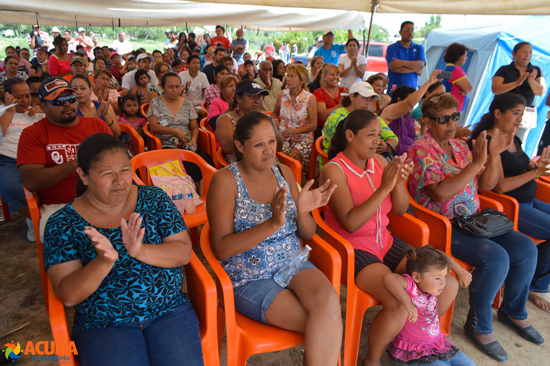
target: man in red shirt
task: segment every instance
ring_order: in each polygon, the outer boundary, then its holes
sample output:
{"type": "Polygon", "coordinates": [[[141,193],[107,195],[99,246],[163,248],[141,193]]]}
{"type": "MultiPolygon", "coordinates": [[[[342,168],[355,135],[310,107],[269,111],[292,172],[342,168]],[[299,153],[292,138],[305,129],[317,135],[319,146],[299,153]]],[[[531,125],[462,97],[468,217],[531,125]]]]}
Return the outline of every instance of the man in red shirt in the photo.
{"type": "Polygon", "coordinates": [[[45,113],[46,117],[23,130],[18,144],[17,165],[21,173],[23,184],[30,192],[36,192],[41,213],[40,234],[41,241],[47,219],[56,211],[64,206],[76,197],[76,185],[79,177],[75,171],[77,167],[76,153],[79,145],[85,138],[96,133],[107,133],[112,134],[106,123],[97,118],[77,116],[76,94],[67,81],[61,78],[52,77],[43,81],[38,90],[41,108],[45,113]]]}
{"type": "Polygon", "coordinates": [[[216,31],[216,37],[211,38],[211,43],[215,48],[219,47],[218,43],[222,43],[221,44],[226,51],[230,49],[230,43],[229,39],[224,36],[225,32],[225,28],[217,24],[216,28],[215,33],[216,31]]]}

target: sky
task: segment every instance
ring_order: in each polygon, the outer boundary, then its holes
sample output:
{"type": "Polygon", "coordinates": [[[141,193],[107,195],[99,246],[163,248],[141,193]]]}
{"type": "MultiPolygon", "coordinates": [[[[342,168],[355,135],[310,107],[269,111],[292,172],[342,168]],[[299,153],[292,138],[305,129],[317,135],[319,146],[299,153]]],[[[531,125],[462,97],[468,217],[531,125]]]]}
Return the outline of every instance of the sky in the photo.
{"type": "MultiPolygon", "coordinates": [[[[461,27],[461,26],[477,24],[490,24],[522,21],[527,16],[511,16],[489,15],[450,15],[442,14],[442,27],[449,28],[461,27]]],[[[391,37],[399,33],[400,24],[404,21],[409,20],[414,22],[416,27],[422,26],[429,21],[431,14],[416,14],[386,13],[375,13],[373,23],[382,26],[388,30],[391,37]]],[[[365,19],[367,27],[370,20],[370,14],[365,19]]]]}

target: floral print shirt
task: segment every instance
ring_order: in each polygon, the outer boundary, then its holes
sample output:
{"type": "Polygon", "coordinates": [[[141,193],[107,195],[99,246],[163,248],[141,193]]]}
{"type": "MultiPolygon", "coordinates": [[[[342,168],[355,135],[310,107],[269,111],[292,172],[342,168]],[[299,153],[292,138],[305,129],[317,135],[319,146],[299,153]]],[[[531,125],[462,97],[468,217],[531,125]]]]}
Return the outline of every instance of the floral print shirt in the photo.
{"type": "MultiPolygon", "coordinates": [[[[282,132],[285,129],[293,129],[302,127],[310,123],[307,107],[308,107],[309,98],[314,97],[313,94],[303,89],[296,98],[296,104],[292,105],[292,102],[290,94],[290,89],[285,89],[282,93],[280,115],[280,128],[282,132]]],[[[301,134],[290,137],[290,143],[292,143],[296,140],[307,139],[313,139],[313,132],[301,134]]]]}
{"type": "Polygon", "coordinates": [[[423,138],[414,143],[410,148],[408,153],[410,158],[415,164],[412,172],[409,176],[409,191],[414,200],[423,206],[450,219],[456,216],[465,216],[479,212],[480,208],[480,202],[477,193],[479,176],[474,177],[463,189],[460,193],[444,202],[436,202],[432,200],[424,188],[429,185],[441,182],[445,179],[459,174],[473,159],[472,154],[465,142],[459,139],[450,139],[449,143],[455,160],[451,159],[438,144],[428,131],[423,138]]]}

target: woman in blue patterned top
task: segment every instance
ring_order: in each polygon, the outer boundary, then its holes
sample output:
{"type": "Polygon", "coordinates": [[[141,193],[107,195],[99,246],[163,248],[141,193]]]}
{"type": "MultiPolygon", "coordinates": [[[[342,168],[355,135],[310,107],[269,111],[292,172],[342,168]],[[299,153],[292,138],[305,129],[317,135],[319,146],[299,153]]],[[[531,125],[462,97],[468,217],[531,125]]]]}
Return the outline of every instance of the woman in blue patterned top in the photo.
{"type": "Polygon", "coordinates": [[[203,365],[201,342],[197,317],[190,302],[182,291],[183,275],[180,266],[189,263],[191,256],[191,244],[184,221],[170,198],[159,188],[148,186],[136,186],[132,184],[132,171],[125,145],[115,137],[107,134],[95,134],[84,140],[78,150],[79,197],[51,216],[46,225],[44,252],[44,264],[56,294],[66,306],[75,306],[75,317],[73,335],[81,365],[203,365]]]}
{"type": "Polygon", "coordinates": [[[270,117],[254,111],[245,114],[236,122],[234,146],[238,161],[219,171],[213,177],[206,202],[208,218],[211,225],[211,238],[213,250],[233,282],[236,310],[256,321],[305,334],[305,357],[308,365],[336,365],[339,357],[342,335],[342,325],[340,305],[336,292],[326,277],[308,261],[284,289],[273,280],[273,274],[289,263],[300,251],[300,238],[309,239],[315,234],[316,224],[310,214],[313,209],[326,205],[335,187],[328,181],[318,189],[310,191],[313,181],[309,181],[300,193],[290,168],[275,163],[277,139],[270,117]]]}

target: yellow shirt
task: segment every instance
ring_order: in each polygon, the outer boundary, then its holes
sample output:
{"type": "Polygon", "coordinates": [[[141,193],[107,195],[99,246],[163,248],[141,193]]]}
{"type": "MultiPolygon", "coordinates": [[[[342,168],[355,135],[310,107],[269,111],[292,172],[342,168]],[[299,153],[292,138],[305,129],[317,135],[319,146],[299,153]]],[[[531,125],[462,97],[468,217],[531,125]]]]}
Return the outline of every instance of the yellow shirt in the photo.
{"type": "Polygon", "coordinates": [[[262,88],[268,90],[270,93],[270,95],[264,97],[260,107],[260,111],[268,111],[273,112],[278,96],[281,91],[282,84],[279,79],[273,77],[271,80],[271,89],[267,89],[265,84],[259,76],[258,78],[254,79],[254,82],[258,83],[262,88]]]}

